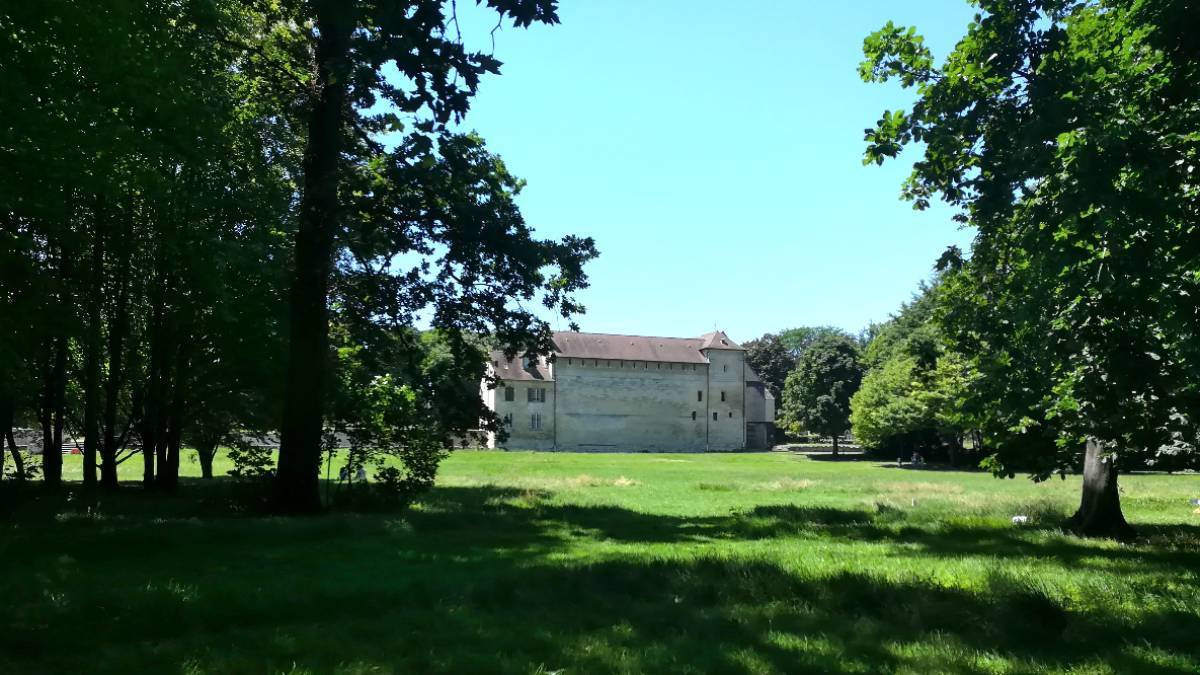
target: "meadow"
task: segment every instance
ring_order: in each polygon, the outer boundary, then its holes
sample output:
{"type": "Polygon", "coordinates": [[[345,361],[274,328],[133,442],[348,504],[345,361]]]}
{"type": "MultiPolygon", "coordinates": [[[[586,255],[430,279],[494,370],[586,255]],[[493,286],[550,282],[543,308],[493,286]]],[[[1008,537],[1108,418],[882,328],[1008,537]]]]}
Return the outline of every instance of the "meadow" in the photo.
{"type": "Polygon", "coordinates": [[[328,514],[303,520],[240,514],[233,484],[189,480],[177,497],[141,495],[135,487],[85,506],[77,497],[8,499],[0,537],[4,603],[0,603],[0,672],[315,673],[453,672],[568,673],[729,672],[1200,673],[1200,516],[1189,500],[1200,496],[1200,475],[1122,476],[1124,510],[1141,535],[1135,544],[1082,540],[1056,528],[1078,503],[1078,477],[1035,484],[1026,479],[1000,480],[984,473],[903,468],[872,461],[837,461],[788,453],[685,455],[567,454],[469,451],[446,460],[436,489],[404,513],[328,514]]]}

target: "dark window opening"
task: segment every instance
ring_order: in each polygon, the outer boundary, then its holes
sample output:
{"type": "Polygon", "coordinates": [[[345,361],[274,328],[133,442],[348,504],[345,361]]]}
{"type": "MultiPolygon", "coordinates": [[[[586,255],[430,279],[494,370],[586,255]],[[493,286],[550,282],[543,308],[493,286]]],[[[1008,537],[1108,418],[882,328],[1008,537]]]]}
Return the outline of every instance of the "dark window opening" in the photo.
{"type": "Polygon", "coordinates": [[[724,391],[723,391],[721,392],[720,393],[720,400],[723,402],[727,401],[726,400],[726,395],[724,391]]]}
{"type": "Polygon", "coordinates": [[[713,421],[717,421],[718,419],[718,415],[717,411],[712,413],[713,421]]]}
{"type": "Polygon", "coordinates": [[[515,400],[515,389],[512,387],[505,387],[505,401],[510,401],[510,402],[515,400]]]}
{"type": "Polygon", "coordinates": [[[697,400],[698,402],[703,401],[703,392],[698,390],[697,395],[697,400]]]}
{"type": "Polygon", "coordinates": [[[691,417],[694,422],[697,418],[697,413],[696,411],[692,411],[691,413],[691,417]]]}

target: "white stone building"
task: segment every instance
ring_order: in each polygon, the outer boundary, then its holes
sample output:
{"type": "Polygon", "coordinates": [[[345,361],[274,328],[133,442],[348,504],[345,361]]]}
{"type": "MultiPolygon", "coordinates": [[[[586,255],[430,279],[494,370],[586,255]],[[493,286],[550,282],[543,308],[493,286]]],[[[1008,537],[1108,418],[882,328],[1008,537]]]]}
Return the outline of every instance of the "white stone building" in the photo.
{"type": "MultiPolygon", "coordinates": [[[[508,361],[501,352],[493,353],[490,367],[502,382],[496,389],[483,388],[484,401],[504,421],[510,437],[499,446],[514,449],[581,451],[697,451],[769,448],[774,436],[775,398],[744,361],[745,350],[719,331],[696,338],[674,338],[563,332],[554,334],[554,352],[546,359],[508,361]]],[[[492,433],[487,444],[496,448],[498,439],[492,433]]]]}

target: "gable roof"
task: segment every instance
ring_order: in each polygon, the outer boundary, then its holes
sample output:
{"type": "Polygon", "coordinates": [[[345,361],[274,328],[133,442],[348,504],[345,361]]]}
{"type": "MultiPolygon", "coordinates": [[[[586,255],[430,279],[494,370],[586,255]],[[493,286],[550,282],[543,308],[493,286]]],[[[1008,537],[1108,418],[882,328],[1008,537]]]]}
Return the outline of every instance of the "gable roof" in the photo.
{"type": "Polygon", "coordinates": [[[745,349],[731,340],[723,331],[715,331],[703,335],[700,339],[702,343],[699,349],[719,349],[728,350],[745,351],[745,349]]]}
{"type": "Polygon", "coordinates": [[[678,338],[571,332],[556,332],[553,337],[557,356],[565,358],[585,358],[616,360],[671,362],[676,363],[708,363],[701,351],[702,340],[698,338],[678,338]]]}

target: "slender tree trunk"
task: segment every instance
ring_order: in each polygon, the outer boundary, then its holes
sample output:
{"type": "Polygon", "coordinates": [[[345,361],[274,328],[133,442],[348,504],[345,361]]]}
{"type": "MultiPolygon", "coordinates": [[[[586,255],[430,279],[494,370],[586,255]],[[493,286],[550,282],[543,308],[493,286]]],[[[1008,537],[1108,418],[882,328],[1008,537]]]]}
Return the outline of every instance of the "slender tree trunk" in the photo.
{"type": "MultiPolygon", "coordinates": [[[[15,406],[9,396],[3,394],[0,398],[0,479],[3,479],[7,453],[4,443],[8,443],[15,457],[17,457],[16,443],[12,441],[12,430],[15,413],[15,406]]],[[[18,478],[23,474],[18,464],[18,478]]]]}
{"type": "Polygon", "coordinates": [[[57,454],[61,461],[61,451],[64,437],[66,394],[66,374],[68,354],[67,337],[61,336],[56,340],[54,374],[55,387],[54,396],[54,442],[59,451],[57,454]]]}
{"type": "Polygon", "coordinates": [[[19,481],[25,481],[25,468],[24,459],[21,455],[14,438],[11,421],[5,434],[9,448],[13,458],[14,462],[15,475],[19,481]]]}
{"type": "Polygon", "coordinates": [[[103,247],[100,221],[103,205],[98,202],[96,209],[91,256],[90,275],[92,288],[86,295],[87,305],[83,330],[85,336],[84,373],[84,418],[83,423],[84,449],[82,481],[85,487],[94,488],[97,482],[97,458],[100,435],[101,323],[100,303],[102,294],[100,290],[103,277],[103,247]]]}
{"type": "Polygon", "coordinates": [[[58,398],[60,371],[58,364],[60,363],[59,354],[62,343],[61,339],[56,338],[51,343],[43,372],[43,387],[39,418],[42,431],[42,468],[44,483],[48,486],[57,486],[62,483],[61,430],[56,434],[56,411],[58,407],[58,398]]]}
{"type": "Polygon", "coordinates": [[[839,457],[839,451],[838,438],[835,434],[832,438],[832,457],[839,457]]]}
{"type": "Polygon", "coordinates": [[[101,472],[101,482],[105,487],[116,488],[118,484],[117,456],[120,449],[117,445],[117,427],[118,405],[124,374],[124,359],[125,339],[129,329],[129,317],[128,304],[129,258],[126,254],[117,264],[122,268],[118,273],[118,287],[115,312],[110,322],[107,349],[108,353],[109,373],[105,381],[103,423],[104,442],[102,447],[103,457],[101,472]]]}
{"type": "Polygon", "coordinates": [[[156,274],[152,282],[153,288],[151,295],[152,316],[150,320],[149,341],[150,354],[140,427],[143,461],[143,486],[149,488],[155,484],[157,451],[160,436],[158,432],[162,403],[164,317],[163,305],[164,293],[161,271],[161,260],[156,265],[156,274]]]}
{"type": "Polygon", "coordinates": [[[1121,510],[1116,461],[1114,457],[1105,455],[1103,446],[1099,442],[1089,439],[1085,453],[1081,502],[1077,511],[1068,522],[1070,529],[1083,536],[1131,539],[1136,533],[1126,521],[1121,510]]]}
{"type": "Polygon", "coordinates": [[[160,464],[158,481],[161,486],[173,491],[178,484],[181,444],[183,428],[189,357],[188,340],[179,340],[176,351],[172,392],[166,417],[167,423],[163,460],[160,464]]]}
{"type": "Polygon", "coordinates": [[[319,31],[315,53],[316,68],[303,167],[304,173],[294,261],[295,268],[291,291],[286,383],[277,477],[275,483],[276,507],[284,512],[309,513],[320,511],[319,474],[324,407],[329,374],[327,301],[338,212],[339,159],[347,94],[348,50],[354,24],[351,17],[354,3],[346,0],[319,0],[316,4],[316,24],[319,31]]]}

